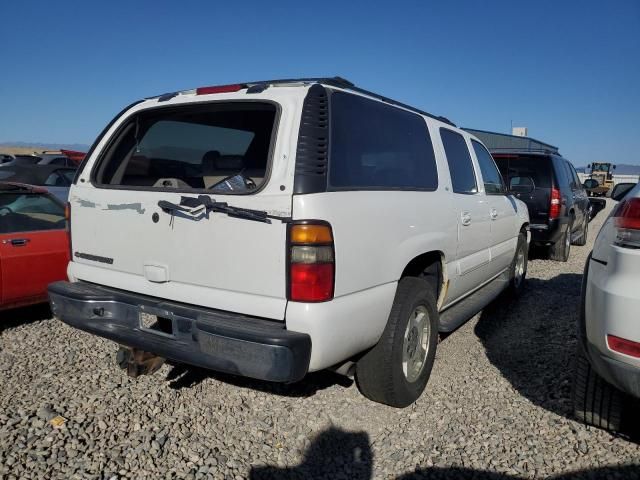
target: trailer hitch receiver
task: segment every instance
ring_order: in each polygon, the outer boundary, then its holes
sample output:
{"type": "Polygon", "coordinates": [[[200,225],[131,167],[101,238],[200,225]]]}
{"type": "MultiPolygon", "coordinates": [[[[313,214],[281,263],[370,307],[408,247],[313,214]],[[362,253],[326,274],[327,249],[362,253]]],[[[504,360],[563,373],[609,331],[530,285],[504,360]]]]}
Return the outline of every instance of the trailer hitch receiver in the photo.
{"type": "Polygon", "coordinates": [[[121,369],[126,370],[129,377],[136,378],[141,375],[152,374],[156,372],[165,362],[165,358],[156,355],[152,353],[137,349],[120,345],[116,356],[116,360],[121,369]]]}

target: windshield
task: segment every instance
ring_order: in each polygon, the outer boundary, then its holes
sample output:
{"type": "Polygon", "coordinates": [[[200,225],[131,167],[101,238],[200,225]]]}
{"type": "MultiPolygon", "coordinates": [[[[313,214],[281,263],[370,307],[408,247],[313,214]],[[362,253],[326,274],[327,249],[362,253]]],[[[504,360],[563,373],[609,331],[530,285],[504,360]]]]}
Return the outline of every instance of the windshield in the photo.
{"type": "Polygon", "coordinates": [[[142,112],[130,119],[121,129],[114,143],[106,152],[96,168],[97,184],[146,187],[164,189],[199,189],[229,193],[250,193],[263,185],[266,175],[277,108],[271,104],[252,102],[238,103],[221,103],[158,109],[142,112]]]}

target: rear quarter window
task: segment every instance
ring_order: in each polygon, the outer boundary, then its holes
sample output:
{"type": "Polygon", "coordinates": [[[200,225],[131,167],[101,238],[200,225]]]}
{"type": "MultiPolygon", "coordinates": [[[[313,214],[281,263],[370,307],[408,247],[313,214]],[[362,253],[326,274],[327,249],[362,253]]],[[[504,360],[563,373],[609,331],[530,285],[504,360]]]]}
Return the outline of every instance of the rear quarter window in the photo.
{"type": "Polygon", "coordinates": [[[438,175],[432,143],[425,120],[419,115],[372,100],[355,95],[335,91],[331,96],[331,144],[329,172],[329,181],[330,189],[365,189],[378,190],[393,189],[416,190],[436,190],[438,185],[438,175]]]}

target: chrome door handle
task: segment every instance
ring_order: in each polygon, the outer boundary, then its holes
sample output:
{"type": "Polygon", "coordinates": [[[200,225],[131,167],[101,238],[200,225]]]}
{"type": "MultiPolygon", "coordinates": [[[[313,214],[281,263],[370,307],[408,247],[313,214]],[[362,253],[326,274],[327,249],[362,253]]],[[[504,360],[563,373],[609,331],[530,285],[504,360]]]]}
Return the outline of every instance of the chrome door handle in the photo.
{"type": "Polygon", "coordinates": [[[29,241],[30,240],[25,238],[21,238],[19,239],[13,239],[3,240],[2,243],[5,244],[10,244],[13,246],[25,246],[29,241]]]}
{"type": "Polygon", "coordinates": [[[498,213],[496,209],[494,208],[493,207],[490,211],[490,216],[492,220],[494,220],[498,217],[498,213]]]}
{"type": "Polygon", "coordinates": [[[463,226],[467,226],[471,224],[471,217],[469,213],[470,212],[463,212],[461,215],[461,222],[463,226]]]}

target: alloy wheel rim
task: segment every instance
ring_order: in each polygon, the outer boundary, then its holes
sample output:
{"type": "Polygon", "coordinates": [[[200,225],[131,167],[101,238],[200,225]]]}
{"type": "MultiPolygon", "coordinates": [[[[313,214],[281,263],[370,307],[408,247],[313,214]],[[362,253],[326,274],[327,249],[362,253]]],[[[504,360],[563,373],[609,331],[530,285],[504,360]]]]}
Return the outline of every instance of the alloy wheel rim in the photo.
{"type": "Polygon", "coordinates": [[[517,254],[514,275],[514,284],[517,289],[520,286],[524,277],[525,267],[525,260],[524,249],[520,248],[517,254]]]}
{"type": "Polygon", "coordinates": [[[428,312],[425,306],[421,305],[416,307],[410,316],[404,335],[402,354],[402,367],[404,375],[408,382],[412,383],[418,379],[424,368],[429,349],[430,325],[428,312]]]}

